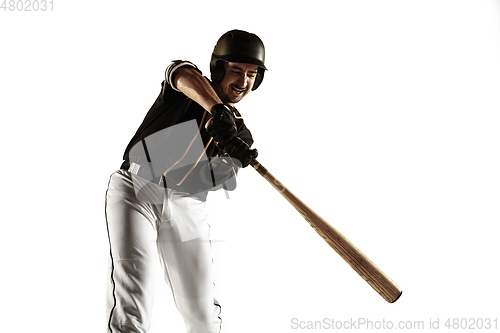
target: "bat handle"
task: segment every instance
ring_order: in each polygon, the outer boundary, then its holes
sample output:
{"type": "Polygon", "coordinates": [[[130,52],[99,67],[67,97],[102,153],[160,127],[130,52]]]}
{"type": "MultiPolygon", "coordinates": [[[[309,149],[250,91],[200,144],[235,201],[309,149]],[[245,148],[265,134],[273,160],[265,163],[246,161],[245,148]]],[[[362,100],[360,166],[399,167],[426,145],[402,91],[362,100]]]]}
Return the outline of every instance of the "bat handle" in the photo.
{"type": "Polygon", "coordinates": [[[260,175],[264,177],[268,171],[267,170],[267,169],[260,164],[256,159],[255,159],[251,161],[250,164],[260,175]]]}

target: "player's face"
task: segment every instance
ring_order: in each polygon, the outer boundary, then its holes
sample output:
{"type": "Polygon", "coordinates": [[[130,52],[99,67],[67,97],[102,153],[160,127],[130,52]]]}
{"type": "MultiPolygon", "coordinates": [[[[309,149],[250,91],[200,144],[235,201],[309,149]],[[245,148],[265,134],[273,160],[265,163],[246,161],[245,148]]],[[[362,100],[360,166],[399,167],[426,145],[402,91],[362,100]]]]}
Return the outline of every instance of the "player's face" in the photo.
{"type": "Polygon", "coordinates": [[[252,90],[258,71],[258,66],[256,65],[242,63],[224,62],[225,74],[222,80],[214,85],[215,90],[223,102],[227,104],[232,105],[238,102],[252,90]]]}

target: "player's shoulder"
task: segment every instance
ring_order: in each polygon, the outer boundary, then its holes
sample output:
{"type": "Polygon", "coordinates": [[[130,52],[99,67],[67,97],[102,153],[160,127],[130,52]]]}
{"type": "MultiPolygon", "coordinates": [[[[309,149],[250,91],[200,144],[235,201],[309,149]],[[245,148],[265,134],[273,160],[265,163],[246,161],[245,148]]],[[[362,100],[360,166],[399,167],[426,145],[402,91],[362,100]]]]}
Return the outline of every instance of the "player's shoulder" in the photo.
{"type": "Polygon", "coordinates": [[[190,61],[186,60],[173,60],[167,67],[165,73],[165,78],[170,85],[172,81],[171,81],[173,73],[177,70],[181,68],[187,67],[192,68],[200,72],[201,73],[199,69],[195,64],[190,61]]]}
{"type": "Polygon", "coordinates": [[[189,61],[185,60],[173,60],[167,67],[165,71],[165,82],[167,83],[167,87],[169,86],[174,90],[178,92],[180,92],[181,91],[177,89],[173,83],[173,75],[175,71],[181,68],[187,68],[185,67],[196,69],[201,75],[202,73],[197,66],[193,63],[189,61]]]}

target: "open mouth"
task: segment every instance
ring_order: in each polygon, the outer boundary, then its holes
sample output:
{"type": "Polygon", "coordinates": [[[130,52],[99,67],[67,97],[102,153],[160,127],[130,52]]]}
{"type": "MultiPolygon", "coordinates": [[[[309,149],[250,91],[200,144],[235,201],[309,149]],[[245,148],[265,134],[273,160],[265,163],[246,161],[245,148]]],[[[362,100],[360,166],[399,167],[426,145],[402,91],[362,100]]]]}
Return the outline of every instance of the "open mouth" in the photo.
{"type": "Polygon", "coordinates": [[[244,89],[239,89],[233,86],[231,86],[232,91],[237,94],[241,94],[246,90],[244,89]]]}

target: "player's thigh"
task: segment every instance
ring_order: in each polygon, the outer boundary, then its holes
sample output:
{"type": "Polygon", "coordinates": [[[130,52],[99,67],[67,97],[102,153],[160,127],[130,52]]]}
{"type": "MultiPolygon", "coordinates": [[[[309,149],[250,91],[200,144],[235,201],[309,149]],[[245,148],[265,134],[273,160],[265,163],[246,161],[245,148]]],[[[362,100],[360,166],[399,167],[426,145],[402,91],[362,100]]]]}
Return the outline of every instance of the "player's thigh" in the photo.
{"type": "Polygon", "coordinates": [[[112,255],[114,260],[125,260],[137,258],[147,259],[151,259],[156,255],[157,221],[154,206],[146,201],[137,198],[133,188],[127,181],[126,177],[117,174],[116,178],[112,176],[106,196],[106,219],[112,255]]]}
{"type": "Polygon", "coordinates": [[[213,290],[213,274],[211,245],[208,236],[200,237],[187,241],[183,241],[178,237],[171,237],[177,233],[169,224],[164,222],[160,227],[158,243],[161,259],[169,277],[172,289],[175,294],[183,298],[194,300],[203,298],[212,294],[213,290]]]}

